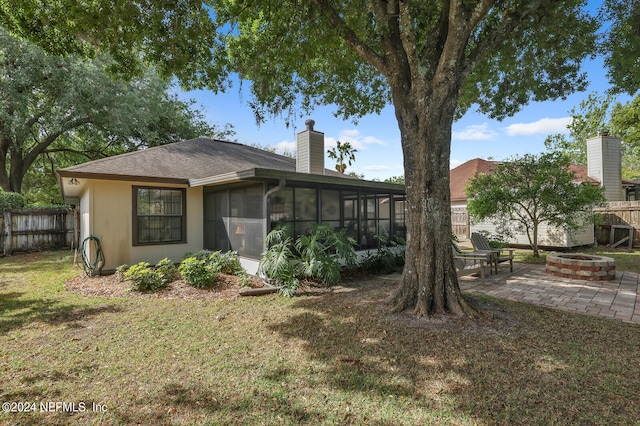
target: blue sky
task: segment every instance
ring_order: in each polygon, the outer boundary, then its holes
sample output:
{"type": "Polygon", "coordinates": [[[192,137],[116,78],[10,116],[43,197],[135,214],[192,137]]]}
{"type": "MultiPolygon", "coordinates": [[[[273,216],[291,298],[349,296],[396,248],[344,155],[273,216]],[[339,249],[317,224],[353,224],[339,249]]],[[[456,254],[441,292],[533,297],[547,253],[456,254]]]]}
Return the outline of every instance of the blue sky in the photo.
{"type": "MultiPolygon", "coordinates": [[[[532,103],[523,107],[521,112],[501,122],[489,118],[472,110],[454,124],[451,151],[451,168],[476,157],[499,160],[527,153],[539,154],[545,150],[544,141],[547,135],[566,132],[570,109],[578,107],[581,101],[590,93],[596,92],[603,94],[609,86],[602,60],[596,59],[585,64],[584,69],[588,74],[590,84],[587,91],[573,94],[566,99],[539,103],[532,103]]],[[[386,107],[380,115],[370,115],[360,119],[357,125],[333,116],[336,107],[329,106],[318,109],[308,117],[316,121],[315,130],[325,133],[325,150],[335,145],[336,141],[349,142],[357,148],[356,161],[348,170],[364,174],[366,179],[384,179],[391,176],[403,175],[402,156],[399,131],[392,106],[386,107]]],[[[237,89],[232,88],[227,93],[215,95],[206,91],[194,91],[180,94],[183,99],[195,99],[210,122],[222,125],[229,123],[235,127],[237,140],[242,143],[273,147],[279,150],[295,151],[295,134],[304,129],[304,117],[295,123],[295,128],[287,128],[283,119],[270,117],[268,122],[257,126],[248,103],[250,96],[247,91],[239,93],[237,89]]],[[[333,168],[336,162],[326,157],[324,167],[333,168]]]]}

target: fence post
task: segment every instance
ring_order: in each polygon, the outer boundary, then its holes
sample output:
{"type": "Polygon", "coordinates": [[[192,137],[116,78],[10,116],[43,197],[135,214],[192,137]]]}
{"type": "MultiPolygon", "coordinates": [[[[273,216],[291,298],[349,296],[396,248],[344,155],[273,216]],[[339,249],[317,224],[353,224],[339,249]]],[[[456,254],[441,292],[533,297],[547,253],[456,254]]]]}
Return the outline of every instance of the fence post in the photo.
{"type": "Polygon", "coordinates": [[[11,211],[5,210],[3,213],[4,216],[5,232],[4,256],[11,256],[12,250],[12,216],[11,211]]]}

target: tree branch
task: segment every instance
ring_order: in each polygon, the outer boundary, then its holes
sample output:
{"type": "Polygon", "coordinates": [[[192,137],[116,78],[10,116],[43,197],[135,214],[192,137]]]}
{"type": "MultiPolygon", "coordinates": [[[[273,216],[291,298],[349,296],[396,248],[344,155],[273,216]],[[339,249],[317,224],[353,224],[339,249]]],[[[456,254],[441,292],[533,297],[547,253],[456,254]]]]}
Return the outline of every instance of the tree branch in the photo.
{"type": "Polygon", "coordinates": [[[326,20],[329,26],[334,29],[337,33],[347,44],[351,49],[377,69],[385,76],[389,76],[388,68],[385,60],[379,55],[368,45],[360,39],[357,35],[347,24],[341,17],[337,10],[330,4],[328,0],[313,0],[314,4],[318,7],[320,13],[326,20]]]}
{"type": "Polygon", "coordinates": [[[26,171],[37,158],[41,154],[61,135],[67,131],[91,122],[91,117],[81,117],[74,120],[69,121],[56,131],[50,134],[33,148],[29,152],[24,158],[24,171],[26,171]]]}
{"type": "MultiPolygon", "coordinates": [[[[541,6],[543,0],[531,0],[516,8],[511,12],[505,12],[498,25],[490,29],[484,35],[478,34],[479,39],[475,46],[469,51],[463,72],[465,79],[473,72],[477,65],[486,59],[488,55],[497,50],[497,47],[505,41],[507,37],[535,11],[541,6]]],[[[474,21],[474,29],[480,22],[489,9],[487,9],[482,16],[478,13],[474,21]]],[[[487,0],[481,3],[493,3],[493,1],[487,0]]]]}
{"type": "MultiPolygon", "coordinates": [[[[42,153],[45,154],[49,154],[63,152],[75,154],[84,156],[85,157],[89,160],[95,159],[90,154],[89,156],[88,152],[93,152],[95,153],[97,151],[82,151],[69,148],[56,148],[54,149],[47,149],[42,153]]],[[[101,154],[103,153],[99,152],[97,152],[101,154]]]]}

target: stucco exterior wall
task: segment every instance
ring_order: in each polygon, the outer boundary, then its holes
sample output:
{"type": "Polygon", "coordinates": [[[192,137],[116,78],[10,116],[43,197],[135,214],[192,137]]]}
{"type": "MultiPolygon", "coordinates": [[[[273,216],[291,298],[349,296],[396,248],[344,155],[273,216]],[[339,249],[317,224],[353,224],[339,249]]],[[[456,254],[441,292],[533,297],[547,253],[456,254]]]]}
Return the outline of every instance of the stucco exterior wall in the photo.
{"type": "MultiPolygon", "coordinates": [[[[539,228],[538,239],[538,245],[550,247],[567,248],[594,244],[595,241],[593,224],[589,224],[573,232],[569,232],[563,229],[545,224],[541,224],[539,228]]],[[[498,230],[495,224],[485,221],[486,222],[474,223],[471,224],[471,232],[487,232],[491,235],[498,234],[498,230]]],[[[525,231],[521,232],[514,232],[512,237],[508,239],[508,243],[514,245],[529,245],[529,241],[525,231]]]]}
{"type": "Polygon", "coordinates": [[[203,245],[203,192],[202,187],[186,188],[187,243],[136,246],[132,245],[132,186],[154,186],[166,188],[185,187],[180,185],[160,184],[151,184],[143,182],[133,182],[98,180],[91,180],[88,184],[80,199],[82,240],[91,234],[99,238],[105,258],[104,270],[112,270],[123,264],[132,265],[141,261],[145,261],[154,264],[166,256],[174,262],[179,262],[186,252],[202,250],[203,245]]]}

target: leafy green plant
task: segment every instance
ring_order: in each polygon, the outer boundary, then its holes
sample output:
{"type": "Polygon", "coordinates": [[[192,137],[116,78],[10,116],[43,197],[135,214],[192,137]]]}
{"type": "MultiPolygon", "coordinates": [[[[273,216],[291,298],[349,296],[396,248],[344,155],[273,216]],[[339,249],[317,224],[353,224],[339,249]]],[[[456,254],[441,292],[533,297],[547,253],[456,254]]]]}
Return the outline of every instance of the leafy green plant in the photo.
{"type": "Polygon", "coordinates": [[[307,278],[316,279],[328,284],[336,284],[340,279],[341,266],[349,267],[355,264],[356,258],[354,247],[356,243],[353,239],[347,237],[344,230],[336,231],[331,226],[324,224],[316,224],[311,227],[306,235],[300,235],[296,241],[295,246],[300,256],[302,275],[307,278]]]}
{"type": "Polygon", "coordinates": [[[125,273],[129,268],[130,267],[126,264],[122,264],[115,269],[115,273],[116,279],[120,282],[124,282],[126,279],[125,273]]]}
{"type": "Polygon", "coordinates": [[[205,249],[194,252],[186,252],[183,257],[183,260],[190,258],[195,258],[199,260],[203,260],[207,261],[214,252],[210,250],[205,249]]]}
{"type": "Polygon", "coordinates": [[[156,270],[160,275],[163,282],[166,285],[178,279],[178,269],[174,263],[168,258],[161,259],[156,265],[156,270]]]}
{"type": "Polygon", "coordinates": [[[25,203],[25,198],[21,194],[14,192],[7,192],[0,189],[0,211],[12,209],[20,209],[24,207],[25,203]]]}
{"type": "Polygon", "coordinates": [[[182,261],[178,269],[182,277],[188,284],[197,288],[206,288],[212,285],[216,281],[218,271],[204,260],[201,260],[195,257],[190,257],[182,261]]]}
{"type": "Polygon", "coordinates": [[[248,273],[243,269],[237,276],[238,276],[240,285],[243,287],[249,287],[251,283],[251,279],[248,273]]]}
{"type": "Polygon", "coordinates": [[[241,264],[236,251],[230,251],[223,253],[221,251],[217,251],[210,254],[208,258],[209,265],[211,265],[221,273],[225,274],[234,275],[239,275],[244,269],[241,264]]]}
{"type": "Polygon", "coordinates": [[[127,281],[131,282],[131,289],[137,291],[145,292],[158,290],[166,286],[162,279],[161,275],[146,262],[139,262],[128,269],[124,274],[127,281]]]}
{"type": "Polygon", "coordinates": [[[397,242],[392,240],[386,232],[382,232],[374,237],[378,243],[378,247],[377,251],[368,251],[360,261],[357,268],[360,271],[372,274],[387,274],[400,271],[404,265],[405,261],[405,248],[404,241],[397,242]]]}
{"type": "Polygon", "coordinates": [[[292,262],[295,257],[293,250],[293,240],[289,226],[278,226],[267,235],[266,240],[267,249],[262,253],[258,270],[259,275],[268,277],[281,287],[280,293],[287,296],[292,296],[300,285],[298,277],[299,273],[297,265],[298,262],[292,262]]]}
{"type": "Polygon", "coordinates": [[[262,254],[258,273],[273,279],[281,288],[280,293],[287,296],[293,295],[299,286],[301,277],[320,281],[329,284],[336,284],[340,279],[341,267],[355,264],[356,257],[354,247],[356,243],[353,239],[347,237],[344,231],[334,231],[332,227],[322,224],[318,224],[311,227],[306,234],[298,237],[294,243],[289,227],[278,227],[267,235],[267,250],[262,254]]]}

